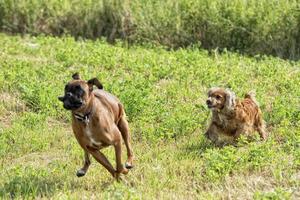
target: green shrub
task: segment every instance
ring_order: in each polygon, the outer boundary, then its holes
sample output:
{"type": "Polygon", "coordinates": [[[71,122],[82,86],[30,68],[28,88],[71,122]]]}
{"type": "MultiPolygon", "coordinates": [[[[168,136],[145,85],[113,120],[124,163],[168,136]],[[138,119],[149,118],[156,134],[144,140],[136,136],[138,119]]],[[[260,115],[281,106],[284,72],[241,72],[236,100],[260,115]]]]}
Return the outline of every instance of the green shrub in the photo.
{"type": "Polygon", "coordinates": [[[117,37],[123,37],[122,23],[123,9],[123,5],[120,0],[115,0],[111,1],[105,0],[100,1],[92,0],[88,0],[82,1],[78,0],[72,1],[68,0],[66,1],[50,0],[52,1],[44,0],[27,0],[23,1],[15,0],[2,0],[0,3],[0,9],[2,17],[0,23],[2,30],[11,32],[36,34],[43,33],[53,35],[71,34],[76,37],[81,37],[92,38],[104,36],[111,40],[117,37]]]}
{"type": "Polygon", "coordinates": [[[22,1],[16,0],[0,0],[0,27],[2,31],[37,34],[43,33],[54,35],[70,34],[76,37],[93,38],[106,37],[109,41],[113,41],[117,38],[125,39],[130,42],[148,43],[164,45],[173,48],[192,46],[200,46],[207,49],[213,49],[218,48],[222,50],[226,49],[243,52],[251,55],[262,54],[270,54],[285,58],[296,59],[300,58],[300,5],[298,0],[287,1],[283,0],[250,0],[246,1],[234,0],[167,0],[163,1],[151,0],[103,0],[99,1],[95,0],[66,0],[62,1],[56,0],[26,0],[22,1]]]}

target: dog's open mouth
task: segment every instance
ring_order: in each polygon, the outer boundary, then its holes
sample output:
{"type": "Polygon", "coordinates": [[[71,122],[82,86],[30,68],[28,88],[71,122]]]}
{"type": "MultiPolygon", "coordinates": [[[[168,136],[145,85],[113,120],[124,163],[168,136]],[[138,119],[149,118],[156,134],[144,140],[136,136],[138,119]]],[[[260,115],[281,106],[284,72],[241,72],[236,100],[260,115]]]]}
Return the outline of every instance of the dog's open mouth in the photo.
{"type": "Polygon", "coordinates": [[[210,104],[208,105],[207,105],[209,109],[210,109],[217,107],[210,104]]]}
{"type": "Polygon", "coordinates": [[[68,110],[75,110],[79,108],[83,105],[83,102],[74,102],[70,103],[68,102],[64,102],[64,108],[68,110]]]}
{"type": "Polygon", "coordinates": [[[72,104],[71,108],[72,106],[72,109],[78,109],[79,108],[84,104],[80,102],[75,102],[77,103],[72,104]]]}

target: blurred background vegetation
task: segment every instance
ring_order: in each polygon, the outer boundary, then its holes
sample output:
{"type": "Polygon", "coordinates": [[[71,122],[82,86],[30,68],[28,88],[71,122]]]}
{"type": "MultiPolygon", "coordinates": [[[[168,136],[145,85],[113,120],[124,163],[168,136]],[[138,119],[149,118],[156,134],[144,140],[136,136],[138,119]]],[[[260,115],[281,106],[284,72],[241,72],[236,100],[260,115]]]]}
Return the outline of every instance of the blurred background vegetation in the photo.
{"type": "Polygon", "coordinates": [[[42,34],[57,36],[68,34],[77,38],[87,38],[94,39],[105,36],[109,42],[113,42],[117,39],[124,39],[129,43],[158,44],[174,49],[190,46],[197,46],[207,49],[231,50],[251,55],[266,54],[288,59],[300,59],[300,0],[294,0],[176,0],[166,0],[162,1],[152,0],[34,0],[0,0],[0,30],[9,33],[28,33],[33,35],[42,34]]]}

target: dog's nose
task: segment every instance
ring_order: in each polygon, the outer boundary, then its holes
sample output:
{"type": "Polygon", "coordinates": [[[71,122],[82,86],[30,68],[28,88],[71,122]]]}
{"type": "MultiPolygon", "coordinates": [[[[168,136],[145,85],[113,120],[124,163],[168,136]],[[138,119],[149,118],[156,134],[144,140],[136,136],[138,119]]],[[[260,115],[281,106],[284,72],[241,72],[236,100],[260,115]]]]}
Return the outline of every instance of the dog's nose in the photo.
{"type": "Polygon", "coordinates": [[[64,97],[62,96],[57,98],[61,101],[64,101],[64,97]]]}
{"type": "Polygon", "coordinates": [[[210,105],[212,103],[211,100],[208,99],[206,102],[207,105],[210,105]]]}

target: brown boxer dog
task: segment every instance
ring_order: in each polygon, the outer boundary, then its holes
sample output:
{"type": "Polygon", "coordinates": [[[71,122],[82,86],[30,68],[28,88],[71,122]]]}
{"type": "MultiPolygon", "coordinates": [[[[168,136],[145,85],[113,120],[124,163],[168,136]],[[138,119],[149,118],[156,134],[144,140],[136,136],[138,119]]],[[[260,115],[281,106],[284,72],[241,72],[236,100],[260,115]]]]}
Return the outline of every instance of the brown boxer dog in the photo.
{"type": "Polygon", "coordinates": [[[123,174],[127,174],[129,169],[133,167],[133,153],[130,142],[130,136],[128,124],[123,106],[117,98],[111,94],[103,90],[102,84],[101,84],[96,77],[87,81],[81,80],[79,74],[75,73],[72,77],[74,79],[65,86],[65,95],[58,99],[63,102],[64,108],[71,111],[72,115],[72,128],[75,136],[78,142],[84,151],[84,164],[82,168],[77,171],[77,176],[80,177],[85,175],[91,162],[89,156],[90,154],[111,173],[112,176],[118,179],[121,173],[123,174]],[[101,148],[113,145],[115,149],[116,163],[116,171],[103,153],[100,152],[101,148]],[[121,159],[121,154],[122,138],[123,138],[127,151],[128,158],[124,168],[121,159]],[[99,89],[93,89],[94,84],[99,89]]]}

